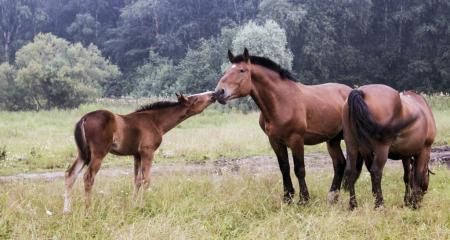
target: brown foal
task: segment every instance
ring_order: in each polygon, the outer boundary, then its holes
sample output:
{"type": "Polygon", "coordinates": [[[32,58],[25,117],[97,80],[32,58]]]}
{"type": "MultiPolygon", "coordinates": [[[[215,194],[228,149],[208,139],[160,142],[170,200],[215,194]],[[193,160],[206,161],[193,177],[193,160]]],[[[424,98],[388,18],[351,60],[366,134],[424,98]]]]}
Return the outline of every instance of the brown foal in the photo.
{"type": "Polygon", "coordinates": [[[229,50],[228,55],[231,64],[216,86],[216,97],[219,102],[224,104],[229,100],[250,95],[261,111],[259,123],[262,129],[268,137],[271,145],[277,157],[283,180],[284,192],[284,201],[290,203],[294,194],[294,188],[291,181],[287,147],[292,150],[295,174],[298,178],[300,190],[300,203],[309,200],[309,194],[305,180],[304,145],[314,145],[326,141],[328,150],[333,162],[334,176],[328,196],[330,204],[337,200],[345,167],[345,160],[340,145],[342,138],[342,108],[351,88],[345,85],[333,83],[309,86],[296,82],[289,72],[269,59],[255,56],[250,56],[246,48],[242,55],[234,56],[229,50]]]}
{"type": "Polygon", "coordinates": [[[404,199],[405,205],[417,208],[428,187],[430,172],[428,168],[431,147],[436,134],[436,127],[432,112],[423,97],[413,92],[400,93],[385,85],[367,85],[351,91],[343,110],[344,137],[347,148],[347,160],[344,187],[350,191],[350,209],[356,208],[357,204],[354,185],[360,173],[364,161],[371,175],[372,187],[376,208],[383,206],[383,197],[381,187],[382,172],[388,157],[395,160],[402,159],[404,170],[405,195],[404,199]]]}
{"type": "Polygon", "coordinates": [[[201,112],[208,106],[215,101],[214,92],[205,92],[205,93],[193,95],[186,97],[177,93],[178,101],[174,102],[157,102],[143,107],[135,112],[125,115],[118,115],[106,110],[100,110],[88,113],[82,117],[76,125],[75,130],[75,138],[78,149],[78,156],[66,172],[65,179],[66,191],[65,189],[64,212],[67,213],[71,211],[71,193],[73,185],[78,175],[84,166],[88,166],[84,176],[84,182],[87,207],[90,204],[91,194],[95,176],[99,170],[103,159],[108,153],[119,155],[130,155],[134,156],[134,167],[135,197],[141,186],[148,188],[150,181],[150,170],[155,151],[161,144],[163,135],[171,129],[186,119],[201,112]]]}

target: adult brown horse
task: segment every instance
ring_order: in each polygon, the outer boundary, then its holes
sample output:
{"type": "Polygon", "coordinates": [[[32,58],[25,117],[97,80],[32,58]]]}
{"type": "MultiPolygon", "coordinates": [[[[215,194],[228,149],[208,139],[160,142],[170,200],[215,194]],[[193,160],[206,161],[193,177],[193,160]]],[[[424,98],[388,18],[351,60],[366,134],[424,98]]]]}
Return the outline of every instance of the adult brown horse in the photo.
{"type": "Polygon", "coordinates": [[[125,115],[118,115],[106,110],[98,110],[84,115],[76,125],[75,130],[75,139],[78,149],[78,155],[74,162],[66,172],[65,179],[66,189],[65,193],[64,210],[65,213],[70,212],[71,208],[71,194],[72,188],[77,176],[85,165],[88,167],[84,176],[84,182],[87,206],[90,202],[90,196],[94,181],[95,176],[99,170],[102,161],[108,152],[117,155],[130,155],[134,156],[134,160],[135,196],[141,187],[148,188],[150,180],[150,170],[155,151],[161,144],[163,135],[181,122],[188,118],[201,112],[215,100],[213,91],[186,97],[177,93],[178,101],[174,102],[163,101],[150,104],[132,113],[125,115]]]}
{"type": "Polygon", "coordinates": [[[287,148],[291,148],[294,165],[294,171],[299,181],[300,193],[300,202],[305,202],[310,198],[305,180],[304,145],[312,145],[327,141],[327,147],[333,162],[334,175],[328,199],[331,203],[337,200],[345,167],[345,160],[340,145],[342,137],[342,108],[351,88],[345,85],[333,83],[307,86],[296,82],[289,72],[267,58],[255,56],[250,56],[246,48],[242,55],[235,56],[228,50],[228,55],[231,65],[219,82],[216,88],[216,99],[223,104],[232,99],[250,95],[261,111],[259,123],[266,135],[277,157],[283,180],[285,202],[292,202],[294,191],[291,179],[287,148]]]}
{"type": "Polygon", "coordinates": [[[428,165],[430,157],[430,150],[436,134],[436,127],[432,112],[423,97],[413,92],[400,93],[385,85],[367,85],[354,90],[350,93],[343,112],[344,136],[347,148],[347,160],[344,186],[350,191],[350,209],[357,207],[354,185],[360,173],[364,160],[371,175],[372,191],[375,197],[375,208],[383,207],[383,199],[381,187],[382,172],[388,157],[392,159],[402,159],[404,170],[405,196],[404,200],[406,205],[411,205],[416,209],[427,189],[429,181],[429,172],[428,165]],[[412,197],[410,190],[412,188],[412,197]]]}

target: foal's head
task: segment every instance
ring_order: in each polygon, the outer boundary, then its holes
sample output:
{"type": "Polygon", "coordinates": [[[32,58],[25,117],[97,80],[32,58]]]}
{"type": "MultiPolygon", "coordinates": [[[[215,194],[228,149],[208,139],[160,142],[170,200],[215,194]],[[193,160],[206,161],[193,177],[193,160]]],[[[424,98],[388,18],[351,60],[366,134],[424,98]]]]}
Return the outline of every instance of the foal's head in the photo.
{"type": "Polygon", "coordinates": [[[192,95],[188,96],[184,96],[183,94],[177,93],[176,95],[178,99],[178,102],[187,108],[187,115],[190,116],[201,113],[202,111],[212,103],[215,102],[215,95],[213,91],[208,91],[210,92],[206,92],[192,95]]]}
{"type": "Polygon", "coordinates": [[[232,54],[230,50],[228,52],[228,58],[232,65],[228,68],[223,76],[220,80],[216,88],[216,96],[219,103],[224,104],[229,100],[249,95],[252,89],[251,72],[250,56],[248,51],[245,47],[244,53],[236,57],[232,54]]]}

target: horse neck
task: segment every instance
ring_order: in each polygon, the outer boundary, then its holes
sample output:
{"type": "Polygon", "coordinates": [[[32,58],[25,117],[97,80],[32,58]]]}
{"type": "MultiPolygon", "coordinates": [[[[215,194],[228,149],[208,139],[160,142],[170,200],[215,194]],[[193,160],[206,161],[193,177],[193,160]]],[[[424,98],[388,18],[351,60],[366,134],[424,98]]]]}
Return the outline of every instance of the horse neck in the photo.
{"type": "Polygon", "coordinates": [[[289,96],[290,89],[298,87],[296,83],[292,81],[283,79],[280,78],[279,74],[269,70],[262,69],[262,67],[257,67],[252,73],[252,78],[253,88],[250,95],[255,102],[258,106],[262,114],[266,120],[270,122],[275,121],[281,117],[284,117],[280,113],[281,109],[287,107],[292,100],[292,96],[289,96]]]}
{"type": "Polygon", "coordinates": [[[154,111],[154,121],[157,126],[162,130],[163,134],[164,134],[176,126],[183,121],[188,118],[187,111],[188,110],[186,106],[180,105],[178,106],[171,107],[155,110],[154,111]]]}

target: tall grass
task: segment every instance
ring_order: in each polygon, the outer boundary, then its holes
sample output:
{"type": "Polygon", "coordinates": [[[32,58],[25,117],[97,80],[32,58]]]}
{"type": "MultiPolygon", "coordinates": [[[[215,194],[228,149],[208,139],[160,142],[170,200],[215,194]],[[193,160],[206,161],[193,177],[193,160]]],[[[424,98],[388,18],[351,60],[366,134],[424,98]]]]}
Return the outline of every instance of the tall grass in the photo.
{"type": "Polygon", "coordinates": [[[243,171],[235,174],[226,174],[221,176],[200,174],[170,174],[154,176],[151,191],[145,193],[139,202],[131,202],[132,182],[131,178],[115,178],[99,177],[94,190],[93,203],[90,209],[85,210],[82,196],[82,184],[76,184],[73,214],[62,216],[62,199],[63,185],[62,181],[48,182],[18,182],[3,184],[0,190],[0,239],[197,239],[450,239],[450,233],[450,171],[443,167],[435,168],[436,175],[432,176],[429,191],[425,196],[421,209],[415,210],[403,207],[403,184],[401,167],[386,169],[383,179],[383,191],[385,198],[385,210],[373,210],[373,199],[370,189],[370,178],[365,170],[356,186],[357,195],[360,207],[353,211],[348,211],[348,193],[342,193],[340,202],[334,206],[327,206],[326,195],[331,178],[327,171],[308,172],[307,179],[311,195],[310,203],[304,206],[282,204],[282,183],[278,172],[255,174],[243,171]]]}

